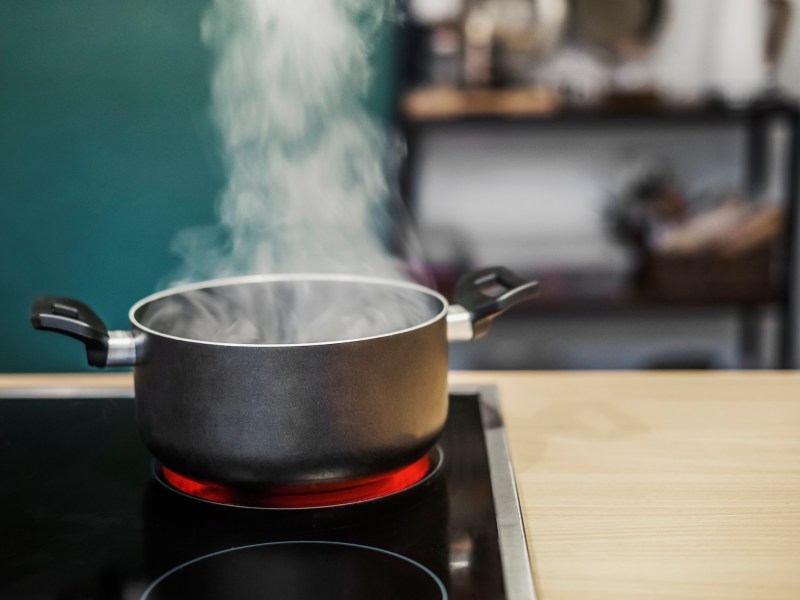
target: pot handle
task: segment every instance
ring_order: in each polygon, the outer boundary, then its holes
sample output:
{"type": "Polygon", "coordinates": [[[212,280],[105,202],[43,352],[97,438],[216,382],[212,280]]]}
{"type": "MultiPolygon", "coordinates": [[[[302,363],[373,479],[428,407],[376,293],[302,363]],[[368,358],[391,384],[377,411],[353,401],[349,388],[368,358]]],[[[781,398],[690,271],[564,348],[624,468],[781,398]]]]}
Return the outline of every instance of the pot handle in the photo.
{"type": "Polygon", "coordinates": [[[525,280],[504,267],[490,267],[464,274],[456,284],[454,296],[456,304],[449,307],[448,318],[448,341],[465,341],[483,336],[487,331],[492,320],[516,304],[532,298],[538,294],[538,282],[525,280]]]}
{"type": "Polygon", "coordinates": [[[85,343],[88,364],[96,367],[119,366],[133,366],[136,361],[136,340],[130,331],[108,331],[106,325],[94,311],[85,304],[75,299],[53,296],[40,296],[35,299],[31,308],[31,323],[34,328],[63,334],[85,343]]]}

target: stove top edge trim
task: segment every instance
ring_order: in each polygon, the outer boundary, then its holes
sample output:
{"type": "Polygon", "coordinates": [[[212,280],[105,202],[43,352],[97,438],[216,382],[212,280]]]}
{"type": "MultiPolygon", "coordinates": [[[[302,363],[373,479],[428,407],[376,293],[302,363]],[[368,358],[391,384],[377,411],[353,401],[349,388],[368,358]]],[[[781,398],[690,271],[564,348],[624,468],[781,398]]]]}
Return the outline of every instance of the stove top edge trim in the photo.
{"type": "Polygon", "coordinates": [[[7,399],[17,399],[21,400],[32,399],[62,399],[66,400],[83,399],[134,399],[134,389],[129,386],[106,386],[102,387],[84,386],[43,386],[39,387],[10,387],[6,388],[0,387],[0,400],[7,399]]]}
{"type": "Polygon", "coordinates": [[[487,450],[492,490],[494,500],[501,557],[507,600],[537,600],[536,592],[515,477],[499,400],[499,392],[495,385],[451,385],[448,390],[451,395],[477,395],[479,399],[484,438],[487,450]]]}

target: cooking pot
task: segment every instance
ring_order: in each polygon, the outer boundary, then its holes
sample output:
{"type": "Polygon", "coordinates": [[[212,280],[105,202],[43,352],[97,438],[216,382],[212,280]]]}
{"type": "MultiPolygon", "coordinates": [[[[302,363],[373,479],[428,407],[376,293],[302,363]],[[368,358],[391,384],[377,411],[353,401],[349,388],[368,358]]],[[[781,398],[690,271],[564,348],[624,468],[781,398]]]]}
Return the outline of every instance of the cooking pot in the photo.
{"type": "Polygon", "coordinates": [[[412,283],[356,275],[260,275],[214,280],[173,288],[138,301],[129,311],[131,331],[108,331],[102,320],[81,301],[47,296],[34,300],[31,318],[34,328],[58,332],[83,341],[91,366],[134,366],[135,406],[138,428],[145,445],[163,465],[189,478],[239,486],[286,485],[341,481],[373,475],[409,464],[423,456],[433,446],[445,423],[448,407],[447,382],[447,342],[480,337],[495,316],[536,293],[537,283],[526,281],[499,266],[470,273],[457,282],[454,306],[436,291],[412,283]],[[269,315],[275,328],[243,338],[235,318],[215,329],[207,322],[236,313],[243,301],[269,315]],[[340,325],[354,315],[403,313],[409,306],[414,309],[401,327],[396,320],[376,321],[353,337],[340,325]],[[346,308],[320,317],[320,301],[300,310],[309,297],[323,300],[347,298],[346,308]],[[322,322],[322,329],[299,335],[290,325],[299,320],[322,322]]]}

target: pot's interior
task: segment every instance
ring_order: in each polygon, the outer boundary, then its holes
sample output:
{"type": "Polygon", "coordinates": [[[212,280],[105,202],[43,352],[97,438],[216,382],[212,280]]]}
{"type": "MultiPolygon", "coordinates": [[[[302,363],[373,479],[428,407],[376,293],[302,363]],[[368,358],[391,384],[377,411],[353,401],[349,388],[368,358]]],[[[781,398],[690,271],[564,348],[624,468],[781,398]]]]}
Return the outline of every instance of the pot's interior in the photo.
{"type": "Polygon", "coordinates": [[[262,281],[219,285],[177,292],[147,302],[134,311],[134,321],[155,332],[196,341],[241,344],[297,344],[347,341],[388,334],[423,324],[438,315],[444,308],[444,303],[434,294],[398,283],[352,280],[303,279],[299,280],[262,281]]]}

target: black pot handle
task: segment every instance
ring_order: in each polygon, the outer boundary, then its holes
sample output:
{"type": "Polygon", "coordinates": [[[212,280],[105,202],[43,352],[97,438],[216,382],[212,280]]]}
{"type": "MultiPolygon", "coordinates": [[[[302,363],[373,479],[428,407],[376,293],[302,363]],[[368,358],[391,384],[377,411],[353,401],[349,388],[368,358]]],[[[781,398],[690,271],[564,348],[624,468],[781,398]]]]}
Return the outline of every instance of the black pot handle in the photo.
{"type": "Polygon", "coordinates": [[[490,267],[464,274],[457,282],[454,295],[455,302],[468,312],[472,327],[472,337],[479,337],[485,334],[492,320],[513,306],[536,296],[538,292],[538,282],[525,280],[504,267],[490,267]]]}
{"type": "Polygon", "coordinates": [[[109,332],[105,324],[96,313],[85,304],[77,300],[63,297],[51,296],[40,296],[34,300],[31,310],[31,323],[35,329],[57,332],[81,341],[85,344],[88,362],[91,366],[104,367],[108,364],[109,346],[109,332]]]}

